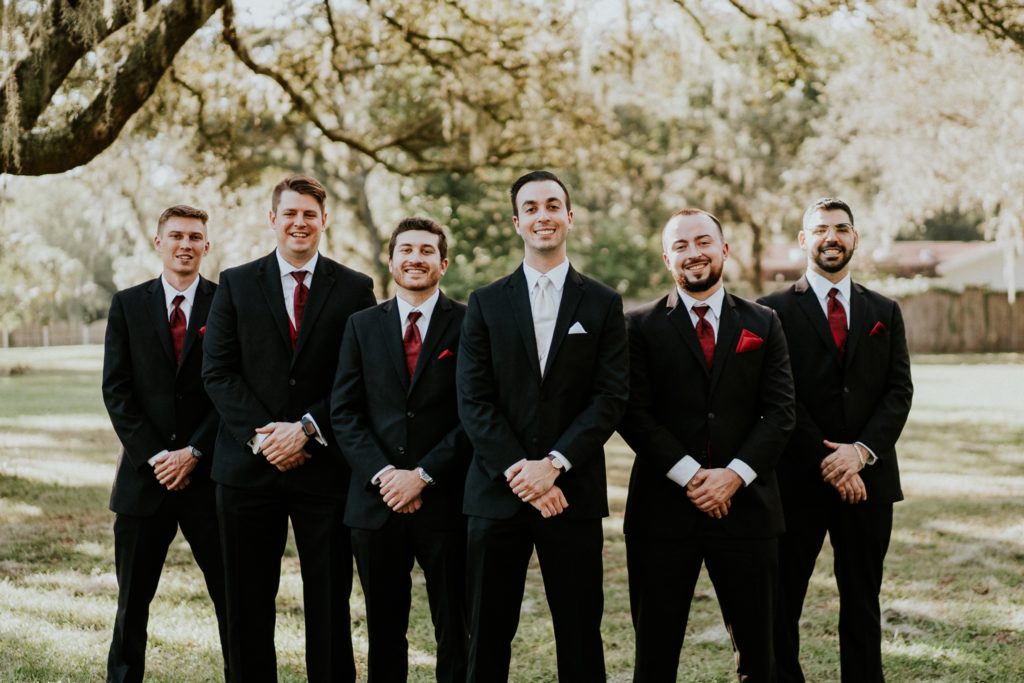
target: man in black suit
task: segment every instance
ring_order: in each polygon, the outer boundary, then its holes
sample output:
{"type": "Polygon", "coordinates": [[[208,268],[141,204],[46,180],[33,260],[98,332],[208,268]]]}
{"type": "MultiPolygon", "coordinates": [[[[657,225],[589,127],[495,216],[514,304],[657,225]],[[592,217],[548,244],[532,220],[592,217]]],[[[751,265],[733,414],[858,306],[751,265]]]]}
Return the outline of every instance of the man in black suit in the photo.
{"type": "Polygon", "coordinates": [[[465,519],[461,510],[469,448],[458,418],[455,384],[455,358],[465,306],[447,298],[437,287],[448,266],[447,239],[441,226],[427,218],[406,218],[399,223],[389,242],[389,267],[397,288],[396,298],[350,317],[342,345],[332,399],[332,422],[339,445],[352,471],[344,522],[352,529],[352,541],[366,604],[369,645],[368,673],[370,683],[404,683],[408,676],[408,630],[412,565],[417,560],[423,569],[437,645],[436,679],[442,683],[464,683],[466,674],[465,577],[465,519]]]}
{"type": "Polygon", "coordinates": [[[603,609],[602,518],[608,514],[604,445],[621,416],[628,390],[628,354],[621,299],[615,291],[578,273],[569,265],[565,241],[574,221],[568,191],[556,175],[537,170],[518,179],[512,186],[513,224],[525,243],[524,263],[514,273],[472,293],[464,322],[457,368],[460,417],[475,451],[467,474],[464,508],[468,519],[468,573],[470,644],[468,682],[491,683],[508,680],[512,641],[517,629],[528,564],[534,547],[537,551],[554,627],[559,681],[592,683],[606,678],[600,627],[603,609]]]}
{"type": "Polygon", "coordinates": [[[619,431],[636,454],[629,487],[624,524],[632,617],[636,634],[635,682],[675,682],[692,597],[702,562],[706,564],[734,648],[740,681],[773,681],[772,631],[777,573],[777,538],[783,529],[782,508],[774,469],[794,424],[794,393],[785,341],[778,317],[770,309],[727,293],[720,278],[729,250],[717,217],[698,209],[682,209],[671,216],[663,231],[663,259],[677,285],[668,295],[628,313],[630,356],[630,402],[619,431]]]}
{"type": "Polygon", "coordinates": [[[353,572],[349,533],[342,520],[349,473],[330,428],[330,396],[342,335],[349,315],[375,304],[371,279],[318,253],[320,238],[327,225],[324,187],[307,176],[291,176],[274,187],[270,217],[278,247],[269,255],[223,272],[208,322],[203,371],[206,388],[222,419],[212,477],[217,483],[217,507],[224,547],[231,667],[239,681],[277,681],[274,635],[276,617],[275,602],[290,519],[301,566],[306,634],[306,674],[310,682],[354,681],[355,675],[348,606],[353,572]]]}
{"type": "Polygon", "coordinates": [[[840,597],[839,637],[842,681],[862,683],[883,681],[879,598],[884,560],[892,529],[893,503],[902,499],[895,445],[909,414],[913,392],[904,323],[897,303],[850,280],[850,264],[859,240],[850,207],[839,199],[827,198],[814,202],[805,213],[798,243],[807,254],[806,276],[787,289],[765,297],[762,302],[778,311],[790,349],[797,396],[797,426],[779,470],[787,530],[781,540],[780,587],[775,651],[780,681],[804,681],[799,661],[799,621],[809,581],[827,531],[834,553],[834,569],[840,597]]]}
{"type": "Polygon", "coordinates": [[[199,275],[200,265],[209,248],[206,211],[179,204],[164,211],[159,219],[154,244],[164,266],[161,277],[114,294],[107,322],[102,383],[104,402],[122,446],[109,508],[116,513],[114,528],[116,574],[118,582],[118,607],[108,659],[107,681],[122,683],[143,681],[149,605],[155,594],[169,546],[180,527],[202,572],[216,611],[225,658],[227,643],[223,568],[216,522],[214,488],[209,476],[218,418],[201,383],[202,336],[216,285],[199,275]]]}

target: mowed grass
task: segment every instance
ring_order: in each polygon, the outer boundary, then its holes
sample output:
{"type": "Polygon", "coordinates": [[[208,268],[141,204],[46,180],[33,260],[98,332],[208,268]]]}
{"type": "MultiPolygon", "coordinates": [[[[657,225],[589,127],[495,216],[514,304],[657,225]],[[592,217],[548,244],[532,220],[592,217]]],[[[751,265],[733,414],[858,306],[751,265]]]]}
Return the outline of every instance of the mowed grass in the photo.
{"type": "MultiPolygon", "coordinates": [[[[1024,361],[1018,356],[914,359],[915,407],[899,448],[907,501],[898,504],[883,593],[885,669],[890,681],[1024,681],[1024,390],[1024,361]]],[[[106,507],[118,447],[101,402],[99,387],[100,349],[80,348],[0,351],[0,681],[101,681],[116,601],[110,512],[106,507]]],[[[179,537],[172,547],[151,615],[146,680],[181,683],[219,680],[222,667],[213,612],[186,543],[179,537]]],[[[616,436],[608,445],[611,516],[606,522],[604,633],[609,680],[623,682],[631,679],[633,638],[629,615],[621,521],[632,454],[616,436]]],[[[838,602],[827,542],[810,587],[803,620],[803,657],[808,681],[838,681],[838,602]]],[[[703,574],[693,605],[680,668],[679,681],[734,681],[732,654],[710,583],[703,574]]],[[[534,562],[513,654],[513,681],[519,683],[555,681],[553,634],[539,574],[534,562]]],[[[304,681],[301,585],[297,559],[291,545],[285,559],[279,605],[277,645],[281,681],[304,681]]],[[[411,681],[433,681],[433,641],[422,578],[417,573],[410,635],[411,681]]],[[[363,602],[357,583],[351,601],[359,671],[364,675],[366,644],[363,602]]]]}

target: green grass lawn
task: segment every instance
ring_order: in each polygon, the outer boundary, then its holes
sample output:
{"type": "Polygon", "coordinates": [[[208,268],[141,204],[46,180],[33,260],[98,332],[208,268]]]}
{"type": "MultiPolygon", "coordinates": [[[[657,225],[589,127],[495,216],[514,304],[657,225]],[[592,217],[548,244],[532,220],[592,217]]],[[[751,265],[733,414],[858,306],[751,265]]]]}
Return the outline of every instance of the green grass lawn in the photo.
{"type": "MultiPolygon", "coordinates": [[[[889,681],[1024,681],[1024,363],[1019,356],[920,359],[915,364],[916,403],[900,447],[906,501],[898,505],[883,594],[885,667],[889,681]]],[[[118,446],[99,397],[99,347],[0,350],[0,681],[101,681],[116,600],[111,526],[114,518],[106,506],[118,446]]],[[[151,616],[147,680],[180,683],[216,681],[221,665],[213,612],[187,546],[179,537],[171,551],[151,616]]],[[[632,454],[616,436],[608,445],[612,515],[606,522],[604,636],[610,681],[630,681],[633,639],[629,618],[621,519],[632,454]]],[[[810,681],[838,681],[837,599],[827,543],[810,586],[803,622],[804,668],[810,681]]],[[[705,574],[698,585],[680,668],[680,681],[733,681],[731,652],[711,586],[705,574]]],[[[533,565],[513,656],[513,680],[518,683],[555,681],[553,635],[539,575],[533,565]]],[[[277,642],[282,681],[304,681],[301,590],[294,548],[289,548],[280,595],[277,642]]],[[[411,681],[433,681],[432,636],[421,575],[416,577],[411,642],[411,681]]],[[[357,657],[364,673],[366,644],[363,605],[358,583],[352,601],[357,657]]]]}

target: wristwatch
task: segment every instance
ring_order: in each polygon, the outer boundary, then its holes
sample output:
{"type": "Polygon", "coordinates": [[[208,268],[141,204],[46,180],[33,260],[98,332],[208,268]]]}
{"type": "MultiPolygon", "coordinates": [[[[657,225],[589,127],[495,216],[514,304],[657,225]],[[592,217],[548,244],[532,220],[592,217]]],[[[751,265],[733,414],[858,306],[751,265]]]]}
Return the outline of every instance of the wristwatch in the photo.
{"type": "Polygon", "coordinates": [[[311,439],[316,436],[317,432],[315,424],[309,416],[304,415],[300,420],[303,433],[306,437],[311,439]]]}
{"type": "Polygon", "coordinates": [[[417,467],[416,470],[421,480],[425,482],[428,485],[435,485],[435,480],[421,467],[417,467]]]}
{"type": "Polygon", "coordinates": [[[189,446],[190,454],[191,452],[192,457],[196,459],[197,461],[201,459],[203,455],[201,451],[193,446],[189,446]]]}
{"type": "Polygon", "coordinates": [[[547,454],[546,459],[551,463],[552,467],[560,472],[562,472],[564,468],[563,462],[553,454],[547,454]]]}

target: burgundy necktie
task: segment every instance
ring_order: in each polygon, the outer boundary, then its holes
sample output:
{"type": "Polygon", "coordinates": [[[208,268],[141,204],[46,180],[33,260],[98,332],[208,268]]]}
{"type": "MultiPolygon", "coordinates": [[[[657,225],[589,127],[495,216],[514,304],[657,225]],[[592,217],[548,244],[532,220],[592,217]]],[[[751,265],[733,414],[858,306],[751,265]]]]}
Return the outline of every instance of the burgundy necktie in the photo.
{"type": "Polygon", "coordinates": [[[842,356],[845,350],[845,345],[848,333],[846,312],[844,308],[837,298],[839,291],[837,288],[833,288],[828,292],[827,301],[828,320],[834,340],[841,356],[842,356]]]}
{"type": "Polygon", "coordinates": [[[709,308],[708,306],[694,306],[693,309],[699,318],[696,327],[697,336],[704,353],[705,359],[709,368],[712,367],[715,349],[715,342],[714,331],[710,323],[705,318],[709,308]]]}
{"type": "Polygon", "coordinates": [[[186,297],[180,294],[175,296],[172,302],[172,310],[169,319],[170,330],[175,357],[176,362],[180,362],[180,359],[186,333],[187,325],[185,316],[180,306],[186,297]]]}
{"type": "Polygon", "coordinates": [[[291,338],[292,348],[295,349],[298,332],[301,328],[302,317],[308,297],[309,290],[304,281],[305,277],[307,271],[301,270],[290,273],[296,282],[296,286],[294,290],[293,298],[294,323],[291,327],[291,338]]]}
{"type": "Polygon", "coordinates": [[[403,338],[403,342],[407,368],[410,379],[414,373],[422,347],[422,338],[418,327],[416,323],[423,314],[418,311],[412,311],[407,315],[408,323],[403,338]]]}

